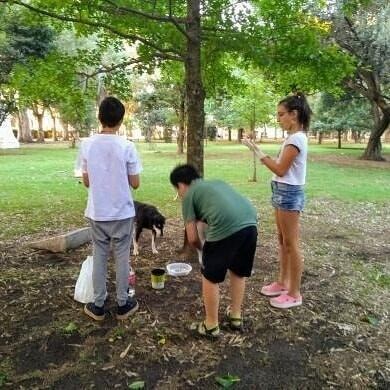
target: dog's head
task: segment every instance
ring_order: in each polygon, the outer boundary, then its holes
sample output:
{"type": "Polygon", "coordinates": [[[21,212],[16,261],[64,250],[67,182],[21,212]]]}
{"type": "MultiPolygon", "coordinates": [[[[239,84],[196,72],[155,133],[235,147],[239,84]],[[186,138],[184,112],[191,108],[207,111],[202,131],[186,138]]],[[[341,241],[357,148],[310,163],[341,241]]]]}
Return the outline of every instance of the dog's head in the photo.
{"type": "Polygon", "coordinates": [[[160,214],[161,215],[155,215],[153,218],[153,229],[156,234],[157,237],[162,236],[163,236],[163,230],[165,223],[165,218],[164,216],[160,214]]]}

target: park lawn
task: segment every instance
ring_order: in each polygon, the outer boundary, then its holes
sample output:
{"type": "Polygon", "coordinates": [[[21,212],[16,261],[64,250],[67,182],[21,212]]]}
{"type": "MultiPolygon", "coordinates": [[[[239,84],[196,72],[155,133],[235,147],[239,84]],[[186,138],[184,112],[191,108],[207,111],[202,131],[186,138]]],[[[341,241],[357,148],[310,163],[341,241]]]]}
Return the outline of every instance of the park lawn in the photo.
{"type": "MultiPolygon", "coordinates": [[[[16,239],[35,234],[39,235],[51,231],[60,232],[85,225],[83,214],[88,193],[79,180],[72,176],[74,164],[78,150],[69,148],[67,144],[49,144],[43,145],[26,145],[17,150],[0,150],[0,240],[16,239]]],[[[356,202],[385,203],[389,198],[390,186],[389,163],[368,163],[358,160],[363,150],[363,145],[349,145],[344,149],[337,149],[335,145],[310,145],[307,192],[308,210],[313,200],[320,198],[334,199],[346,202],[356,202]]],[[[241,192],[250,198],[260,209],[269,202],[271,173],[259,163],[257,167],[257,182],[251,182],[253,166],[251,154],[242,145],[226,142],[214,143],[208,142],[205,147],[205,174],[208,179],[220,178],[230,183],[241,192]]],[[[180,203],[173,201],[175,193],[169,182],[169,172],[177,164],[185,161],[185,156],[176,155],[176,145],[157,143],[152,147],[143,143],[137,143],[143,166],[141,187],[135,192],[135,198],[157,205],[167,217],[180,217],[180,203]]],[[[280,145],[273,143],[263,144],[263,150],[273,156],[277,154],[280,145]]],[[[384,148],[384,154],[389,157],[390,145],[384,148]]]]}

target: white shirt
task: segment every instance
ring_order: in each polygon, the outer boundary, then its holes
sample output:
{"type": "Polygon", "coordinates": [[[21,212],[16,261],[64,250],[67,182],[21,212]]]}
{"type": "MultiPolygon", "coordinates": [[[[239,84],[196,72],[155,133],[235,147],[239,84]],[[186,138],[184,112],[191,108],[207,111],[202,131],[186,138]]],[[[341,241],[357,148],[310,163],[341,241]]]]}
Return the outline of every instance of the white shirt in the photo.
{"type": "Polygon", "coordinates": [[[296,147],[299,152],[295,159],[293,160],[292,164],[284,176],[281,177],[274,174],[271,180],[292,185],[304,185],[306,176],[306,165],[307,157],[308,141],[306,136],[304,132],[300,131],[288,136],[282,145],[279,153],[277,158],[277,162],[279,162],[284,149],[288,145],[292,145],[296,147]]]}
{"type": "Polygon", "coordinates": [[[82,142],[81,147],[82,171],[88,174],[89,180],[89,186],[87,206],[85,212],[86,217],[96,221],[109,221],[126,219],[136,216],[128,180],[128,175],[138,175],[142,169],[134,144],[120,136],[112,134],[97,134],[82,142]]]}

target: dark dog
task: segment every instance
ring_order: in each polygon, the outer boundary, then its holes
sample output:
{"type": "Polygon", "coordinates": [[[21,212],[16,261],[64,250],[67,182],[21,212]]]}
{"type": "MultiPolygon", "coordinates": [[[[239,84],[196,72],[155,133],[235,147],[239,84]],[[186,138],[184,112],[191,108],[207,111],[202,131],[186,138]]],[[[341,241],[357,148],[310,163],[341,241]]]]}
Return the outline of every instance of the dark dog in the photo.
{"type": "Polygon", "coordinates": [[[163,236],[163,230],[165,222],[165,217],[159,212],[155,206],[154,206],[136,201],[134,201],[135,210],[136,214],[135,221],[135,228],[133,236],[133,253],[136,257],[139,254],[138,241],[141,233],[143,229],[147,229],[151,230],[152,236],[151,238],[152,242],[152,253],[157,254],[158,252],[155,243],[155,238],[159,236],[163,236]]]}

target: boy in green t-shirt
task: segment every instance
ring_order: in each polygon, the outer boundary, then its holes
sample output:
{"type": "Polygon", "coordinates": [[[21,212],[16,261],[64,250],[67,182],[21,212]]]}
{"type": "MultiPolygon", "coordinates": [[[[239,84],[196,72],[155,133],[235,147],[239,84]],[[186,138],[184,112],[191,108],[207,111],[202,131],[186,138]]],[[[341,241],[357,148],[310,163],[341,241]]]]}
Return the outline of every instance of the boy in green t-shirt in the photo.
{"type": "Polygon", "coordinates": [[[201,179],[199,174],[193,166],[186,164],[177,166],[171,173],[170,178],[171,184],[175,187],[182,201],[182,210],[188,242],[198,250],[203,250],[202,263],[202,291],[205,310],[205,320],[195,326],[198,334],[210,337],[218,337],[219,331],[218,311],[219,307],[219,283],[223,282],[227,271],[229,271],[230,283],[231,307],[227,309],[227,318],[232,329],[241,329],[242,325],[241,310],[245,289],[245,279],[251,275],[257,239],[257,218],[255,209],[248,200],[223,181],[216,180],[210,181],[201,179]],[[207,224],[205,235],[206,240],[203,246],[198,233],[197,224],[200,221],[207,224]]]}

